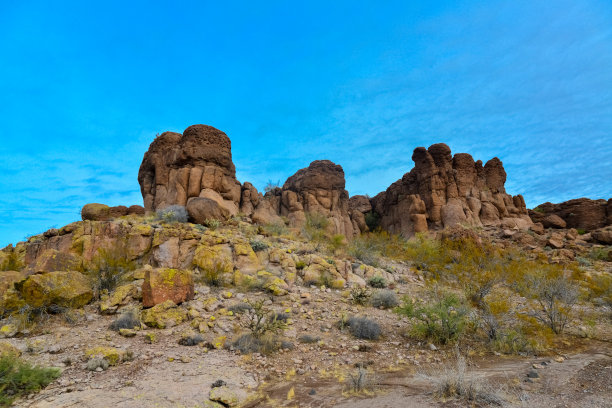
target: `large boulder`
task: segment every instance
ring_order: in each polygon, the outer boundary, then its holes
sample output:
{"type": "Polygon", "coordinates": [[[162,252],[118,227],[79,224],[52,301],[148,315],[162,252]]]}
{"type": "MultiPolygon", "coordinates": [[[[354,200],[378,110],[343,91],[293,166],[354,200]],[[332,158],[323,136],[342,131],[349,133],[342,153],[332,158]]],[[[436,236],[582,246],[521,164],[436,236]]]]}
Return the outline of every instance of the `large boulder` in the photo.
{"type": "Polygon", "coordinates": [[[199,197],[189,199],[186,208],[191,222],[198,224],[203,224],[208,220],[216,219],[217,220],[224,220],[229,217],[230,213],[226,208],[222,206],[216,201],[209,198],[199,197]]]}
{"type": "Polygon", "coordinates": [[[43,274],[30,275],[26,280],[19,284],[19,290],[26,303],[33,307],[43,307],[53,305],[75,308],[82,307],[91,301],[93,294],[92,286],[90,281],[87,277],[80,273],[75,271],[56,271],[43,274]]]}
{"type": "Polygon", "coordinates": [[[523,197],[519,195],[513,197],[506,193],[504,186],[506,175],[502,162],[497,158],[490,159],[484,166],[480,160],[475,162],[469,154],[459,153],[452,156],[450,148],[446,144],[438,143],[427,148],[419,147],[414,150],[412,157],[415,167],[387,189],[371,200],[373,211],[380,216],[382,228],[394,233],[410,236],[417,232],[452,227],[458,225],[495,225],[510,224],[527,229],[531,224],[523,197]]]}
{"type": "Polygon", "coordinates": [[[110,207],[104,204],[95,203],[91,203],[84,206],[81,211],[81,217],[83,221],[87,220],[94,221],[106,221],[129,215],[144,215],[144,207],[137,205],[133,205],[129,207],[121,206],[110,207]]]}
{"type": "Polygon", "coordinates": [[[281,216],[286,216],[289,220],[290,224],[294,226],[300,226],[304,224],[309,213],[319,214],[328,219],[331,232],[351,237],[360,231],[355,231],[349,213],[349,196],[345,188],[344,172],[342,167],[328,160],[318,160],[313,162],[306,168],[299,170],[284,183],[282,189],[277,189],[273,194],[280,198],[274,203],[279,205],[278,212],[281,216]]]}
{"type": "Polygon", "coordinates": [[[612,245],[612,226],[607,226],[609,227],[599,229],[594,231],[592,231],[591,235],[594,240],[602,244],[607,245],[612,245]]]}
{"type": "Polygon", "coordinates": [[[164,132],[154,140],[145,154],[138,175],[146,211],[152,211],[172,205],[186,206],[189,198],[200,197],[216,198],[233,215],[238,213],[241,195],[241,186],[235,177],[235,167],[232,161],[230,140],[226,134],[219,130],[207,125],[194,125],[187,128],[182,134],[171,132],[164,132]]]}
{"type": "Polygon", "coordinates": [[[574,228],[589,231],[595,230],[612,224],[612,199],[604,200],[605,199],[593,200],[586,198],[579,198],[556,204],[546,202],[529,211],[529,215],[534,222],[542,222],[546,228],[547,224],[546,220],[553,216],[556,221],[555,225],[551,225],[552,228],[574,228]],[[559,219],[561,219],[565,225],[561,226],[559,219]]]}
{"type": "Polygon", "coordinates": [[[142,287],[142,299],[144,307],[151,307],[162,303],[170,299],[175,305],[194,298],[194,285],[191,271],[166,268],[159,269],[147,269],[145,272],[145,278],[142,287]]]}

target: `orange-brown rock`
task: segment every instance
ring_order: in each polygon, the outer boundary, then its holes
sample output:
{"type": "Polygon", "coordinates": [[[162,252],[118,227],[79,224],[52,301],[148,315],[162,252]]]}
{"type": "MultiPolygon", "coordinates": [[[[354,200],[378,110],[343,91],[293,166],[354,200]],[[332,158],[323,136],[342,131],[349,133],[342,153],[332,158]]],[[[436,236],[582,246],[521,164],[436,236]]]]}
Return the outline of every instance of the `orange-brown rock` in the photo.
{"type": "Polygon", "coordinates": [[[164,302],[170,300],[175,304],[179,304],[185,301],[193,299],[194,295],[194,285],[192,276],[190,271],[164,268],[158,269],[147,269],[145,272],[145,278],[142,287],[142,299],[144,307],[151,307],[164,302]]]}
{"type": "Polygon", "coordinates": [[[104,204],[95,203],[91,203],[84,206],[81,211],[81,216],[82,220],[101,221],[105,221],[129,215],[144,215],[144,207],[137,205],[133,205],[129,207],[121,206],[110,207],[104,204]]]}
{"type": "Polygon", "coordinates": [[[316,213],[324,215],[330,222],[331,229],[334,233],[343,234],[348,237],[353,236],[356,232],[349,214],[349,196],[345,188],[344,172],[342,167],[328,160],[318,160],[313,162],[306,168],[299,170],[285,182],[281,190],[271,194],[269,200],[274,204],[278,204],[277,213],[288,218],[291,225],[297,226],[305,224],[307,213],[316,213]],[[276,199],[280,194],[280,200],[276,199]]]}
{"type": "Polygon", "coordinates": [[[145,154],[140,168],[138,177],[146,211],[151,211],[173,205],[186,206],[190,198],[205,197],[215,201],[232,215],[238,214],[241,196],[241,186],[235,177],[235,167],[232,161],[230,140],[226,134],[219,130],[207,125],[194,125],[187,128],[183,133],[165,132],[154,140],[145,154]]]}
{"type": "Polygon", "coordinates": [[[612,199],[604,200],[605,199],[593,200],[586,198],[580,198],[567,201],[557,204],[547,202],[538,206],[533,210],[529,210],[529,215],[534,222],[542,222],[545,227],[568,228],[575,228],[589,231],[604,227],[608,225],[612,225],[612,199]],[[550,219],[551,216],[557,217],[555,220],[561,219],[566,224],[562,226],[558,221],[555,225],[547,225],[546,219],[550,219]]]}
{"type": "Polygon", "coordinates": [[[387,189],[371,200],[375,212],[380,215],[382,228],[394,233],[399,233],[407,236],[430,229],[438,229],[461,225],[499,225],[509,228],[515,227],[526,228],[533,224],[529,218],[523,197],[519,195],[512,197],[505,192],[506,173],[501,162],[498,158],[491,159],[483,166],[481,161],[475,162],[469,154],[459,153],[452,157],[450,148],[446,144],[438,143],[427,148],[419,147],[414,150],[412,157],[415,167],[387,189]]]}

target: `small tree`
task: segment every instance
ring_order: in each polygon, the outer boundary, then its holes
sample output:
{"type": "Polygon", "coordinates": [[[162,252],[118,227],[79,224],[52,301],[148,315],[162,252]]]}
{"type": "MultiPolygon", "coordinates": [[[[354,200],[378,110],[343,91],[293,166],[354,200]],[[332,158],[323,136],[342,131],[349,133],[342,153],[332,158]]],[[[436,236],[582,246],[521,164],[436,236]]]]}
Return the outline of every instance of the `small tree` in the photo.
{"type": "Polygon", "coordinates": [[[548,326],[555,334],[559,334],[563,332],[570,318],[571,311],[578,299],[578,290],[575,284],[560,275],[554,276],[547,276],[547,274],[540,272],[526,277],[525,283],[522,287],[522,294],[534,300],[539,307],[535,310],[528,313],[542,323],[548,326]]]}

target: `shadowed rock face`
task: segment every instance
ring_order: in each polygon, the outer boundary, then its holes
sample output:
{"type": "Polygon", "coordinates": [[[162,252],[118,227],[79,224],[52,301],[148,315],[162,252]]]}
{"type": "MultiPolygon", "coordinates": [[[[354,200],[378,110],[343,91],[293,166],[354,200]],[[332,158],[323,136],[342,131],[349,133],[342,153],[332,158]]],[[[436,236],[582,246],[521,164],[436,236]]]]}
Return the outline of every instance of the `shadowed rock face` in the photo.
{"type": "Polygon", "coordinates": [[[227,135],[219,130],[207,125],[194,125],[187,128],[182,135],[174,132],[165,132],[154,140],[145,154],[140,168],[138,177],[146,211],[152,211],[175,204],[185,206],[190,198],[205,197],[215,201],[233,215],[238,213],[242,187],[235,177],[235,170],[231,154],[231,142],[227,135]]]}
{"type": "Polygon", "coordinates": [[[524,228],[531,224],[523,198],[519,195],[513,197],[505,193],[506,174],[501,161],[497,158],[490,159],[483,167],[481,161],[474,161],[470,154],[458,153],[453,157],[448,146],[441,143],[432,145],[427,149],[419,147],[414,150],[412,158],[415,163],[415,167],[387,189],[371,200],[374,211],[381,216],[381,227],[393,233],[400,233],[407,236],[430,229],[438,229],[462,224],[473,225],[493,225],[516,226],[524,228]]]}
{"type": "Polygon", "coordinates": [[[566,227],[571,228],[583,229],[589,231],[604,227],[608,225],[612,225],[612,199],[604,200],[605,199],[593,200],[586,198],[579,198],[556,204],[548,202],[540,205],[534,210],[529,210],[529,214],[533,222],[542,222],[545,227],[562,228],[566,227]],[[566,225],[547,225],[547,221],[559,217],[566,225]]]}

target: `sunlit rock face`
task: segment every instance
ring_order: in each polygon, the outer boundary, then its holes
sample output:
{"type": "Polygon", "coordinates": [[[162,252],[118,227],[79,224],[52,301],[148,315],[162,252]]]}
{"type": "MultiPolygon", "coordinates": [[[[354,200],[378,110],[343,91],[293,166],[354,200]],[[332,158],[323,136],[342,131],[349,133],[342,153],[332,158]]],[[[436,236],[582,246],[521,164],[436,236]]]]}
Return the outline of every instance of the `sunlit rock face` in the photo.
{"type": "Polygon", "coordinates": [[[499,158],[490,159],[483,167],[481,160],[475,162],[470,154],[459,153],[452,156],[450,148],[446,144],[438,143],[427,148],[419,147],[414,150],[412,157],[415,167],[387,189],[371,200],[373,209],[380,217],[380,224],[383,229],[407,236],[432,229],[438,229],[460,225],[500,225],[511,227],[527,228],[531,224],[523,197],[519,195],[513,197],[505,192],[506,173],[499,158]]]}
{"type": "Polygon", "coordinates": [[[152,211],[172,205],[186,205],[191,198],[202,197],[212,199],[233,215],[238,214],[242,188],[235,176],[235,167],[232,161],[230,138],[223,132],[208,125],[194,125],[187,128],[183,133],[166,132],[160,135],[153,141],[145,154],[139,171],[138,180],[140,185],[146,211],[152,211]]]}

